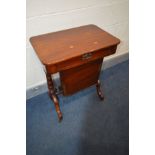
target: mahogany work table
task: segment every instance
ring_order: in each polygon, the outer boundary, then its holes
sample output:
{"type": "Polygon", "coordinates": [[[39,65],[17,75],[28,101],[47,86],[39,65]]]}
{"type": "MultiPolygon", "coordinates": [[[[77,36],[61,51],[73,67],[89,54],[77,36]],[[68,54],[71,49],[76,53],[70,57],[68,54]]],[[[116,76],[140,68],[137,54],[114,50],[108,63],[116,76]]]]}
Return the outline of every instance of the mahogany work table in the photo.
{"type": "Polygon", "coordinates": [[[62,120],[62,114],[59,105],[58,97],[56,96],[60,93],[63,93],[63,95],[70,95],[90,86],[95,85],[97,90],[97,94],[102,101],[104,98],[100,88],[99,74],[100,74],[102,63],[104,57],[115,53],[117,46],[120,42],[120,40],[96,26],[94,25],[88,25],[66,30],[35,36],[30,38],[30,41],[34,49],[40,60],[44,66],[45,71],[47,80],[48,89],[49,97],[53,100],[57,114],[58,114],[59,121],[62,120]],[[61,85],[57,89],[54,85],[52,77],[52,74],[59,73],[61,85]]]}

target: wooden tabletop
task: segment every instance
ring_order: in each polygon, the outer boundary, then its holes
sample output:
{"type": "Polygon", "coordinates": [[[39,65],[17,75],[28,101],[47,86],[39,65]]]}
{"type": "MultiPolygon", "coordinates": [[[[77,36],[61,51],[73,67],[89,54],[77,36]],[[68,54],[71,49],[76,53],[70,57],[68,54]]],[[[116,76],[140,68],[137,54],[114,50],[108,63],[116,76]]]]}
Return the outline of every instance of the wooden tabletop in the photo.
{"type": "Polygon", "coordinates": [[[83,26],[66,30],[41,35],[32,37],[31,36],[30,41],[33,47],[39,58],[44,65],[50,65],[58,63],[84,54],[89,52],[96,51],[102,49],[104,49],[111,46],[116,45],[120,43],[119,39],[106,32],[98,27],[94,25],[85,25],[87,26],[83,26]]]}

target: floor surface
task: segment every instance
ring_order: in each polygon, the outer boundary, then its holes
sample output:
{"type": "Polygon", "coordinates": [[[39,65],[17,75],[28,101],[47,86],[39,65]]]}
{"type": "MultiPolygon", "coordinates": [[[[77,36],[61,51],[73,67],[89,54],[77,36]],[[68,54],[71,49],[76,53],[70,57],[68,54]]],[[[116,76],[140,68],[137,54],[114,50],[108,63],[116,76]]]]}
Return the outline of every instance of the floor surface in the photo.
{"type": "Polygon", "coordinates": [[[74,95],[69,97],[59,96],[61,110],[63,114],[63,121],[60,123],[58,122],[57,115],[55,111],[54,106],[47,93],[42,94],[27,100],[27,131],[26,135],[27,139],[27,155],[128,155],[129,153],[129,85],[129,71],[128,67],[129,63],[130,62],[126,61],[121,63],[102,72],[100,78],[102,85],[101,89],[105,91],[104,92],[105,100],[101,102],[97,95],[95,87],[91,87],[74,95]]]}

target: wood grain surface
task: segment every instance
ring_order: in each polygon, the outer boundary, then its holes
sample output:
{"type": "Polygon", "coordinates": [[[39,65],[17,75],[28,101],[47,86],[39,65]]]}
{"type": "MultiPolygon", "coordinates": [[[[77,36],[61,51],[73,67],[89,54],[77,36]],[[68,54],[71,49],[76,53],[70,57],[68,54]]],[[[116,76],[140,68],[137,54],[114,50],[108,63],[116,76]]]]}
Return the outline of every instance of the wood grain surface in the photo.
{"type": "Polygon", "coordinates": [[[83,26],[66,30],[62,30],[62,31],[45,34],[33,37],[30,38],[30,41],[39,58],[43,64],[47,66],[48,65],[56,64],[64,61],[84,54],[89,52],[96,51],[98,50],[107,48],[111,46],[119,44],[120,40],[96,26],[94,25],[85,25],[87,26],[83,26]]]}

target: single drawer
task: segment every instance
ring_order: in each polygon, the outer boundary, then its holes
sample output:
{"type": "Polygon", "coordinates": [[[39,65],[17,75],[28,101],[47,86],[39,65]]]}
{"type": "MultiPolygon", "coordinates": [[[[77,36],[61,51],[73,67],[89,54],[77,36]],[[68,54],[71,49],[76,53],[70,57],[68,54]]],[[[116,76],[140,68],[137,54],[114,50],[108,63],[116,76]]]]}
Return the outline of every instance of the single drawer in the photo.
{"type": "Polygon", "coordinates": [[[63,61],[54,65],[46,66],[46,71],[47,69],[48,73],[54,73],[69,69],[75,67],[79,66],[86,63],[96,60],[115,53],[116,51],[117,45],[104,49],[103,49],[96,51],[91,52],[83,54],[83,55],[70,59],[63,61]]]}

